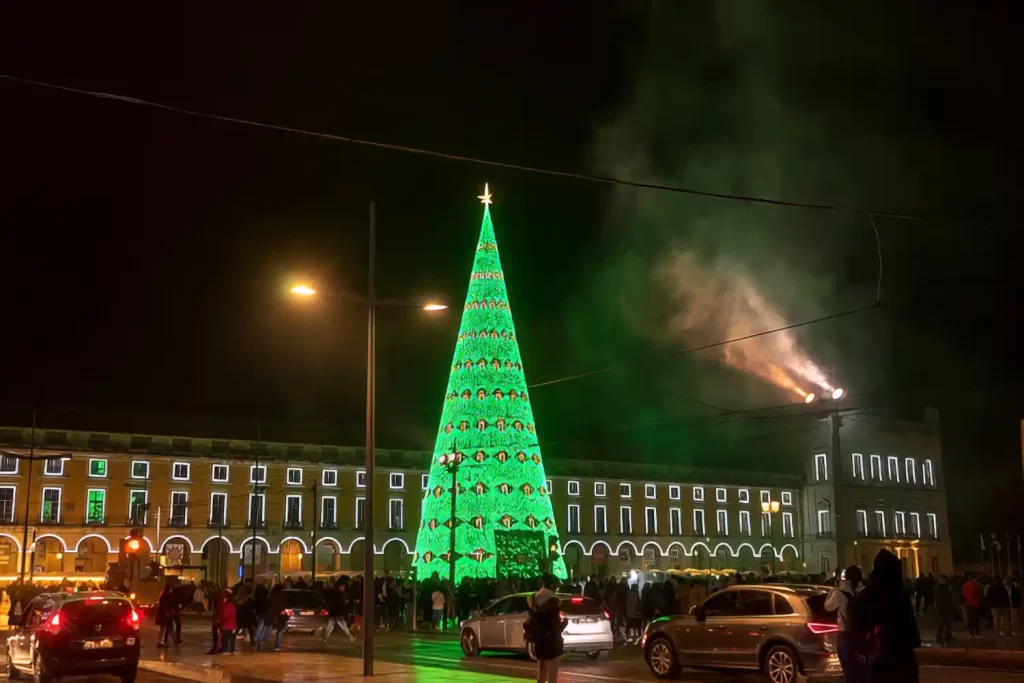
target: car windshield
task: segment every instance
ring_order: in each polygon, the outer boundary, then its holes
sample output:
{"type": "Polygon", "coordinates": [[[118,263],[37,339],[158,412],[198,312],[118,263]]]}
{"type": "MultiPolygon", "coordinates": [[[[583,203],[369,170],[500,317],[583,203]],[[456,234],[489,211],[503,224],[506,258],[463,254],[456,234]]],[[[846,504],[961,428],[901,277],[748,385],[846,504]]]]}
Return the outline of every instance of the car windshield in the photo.
{"type": "Polygon", "coordinates": [[[108,620],[121,618],[129,614],[131,606],[128,601],[121,599],[88,599],[84,600],[75,600],[66,602],[61,609],[61,614],[72,620],[108,620]]]}
{"type": "Polygon", "coordinates": [[[806,597],[806,602],[811,613],[811,617],[814,621],[826,623],[837,623],[838,614],[837,611],[829,611],[825,609],[825,601],[827,597],[825,593],[819,593],[806,597]]]}
{"type": "Polygon", "coordinates": [[[600,607],[593,599],[579,596],[575,596],[570,598],[562,598],[560,601],[560,610],[565,614],[571,616],[583,616],[587,615],[594,616],[603,614],[600,607]]]}
{"type": "Polygon", "coordinates": [[[323,602],[317,593],[310,591],[295,590],[297,591],[285,591],[284,594],[287,607],[292,608],[309,609],[322,607],[323,602]]]}

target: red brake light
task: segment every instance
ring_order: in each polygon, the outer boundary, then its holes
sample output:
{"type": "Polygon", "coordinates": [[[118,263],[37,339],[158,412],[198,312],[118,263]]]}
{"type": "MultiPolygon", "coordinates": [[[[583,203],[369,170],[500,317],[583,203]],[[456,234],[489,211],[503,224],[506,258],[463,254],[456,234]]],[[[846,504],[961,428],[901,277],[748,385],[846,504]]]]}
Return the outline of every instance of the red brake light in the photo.
{"type": "Polygon", "coordinates": [[[129,624],[133,629],[138,630],[140,629],[140,618],[137,612],[133,609],[129,612],[128,620],[129,624]]]}
{"type": "Polygon", "coordinates": [[[294,616],[293,610],[291,609],[285,609],[280,613],[283,615],[290,617],[294,616]]]}
{"type": "Polygon", "coordinates": [[[584,599],[584,598],[580,596],[576,596],[571,598],[571,603],[575,605],[578,604],[582,604],[584,599]]]}
{"type": "Polygon", "coordinates": [[[611,619],[609,612],[606,610],[602,610],[602,613],[606,619],[610,621],[611,619]]]}
{"type": "Polygon", "coordinates": [[[329,616],[329,612],[325,609],[321,609],[319,614],[321,615],[319,616],[329,616]]]}
{"type": "Polygon", "coordinates": [[[838,624],[813,622],[808,622],[807,625],[808,629],[815,635],[821,635],[831,633],[837,633],[839,630],[838,624]]]}
{"type": "Polygon", "coordinates": [[[560,619],[564,620],[567,619],[567,615],[563,612],[560,611],[559,615],[560,619]]]}
{"type": "Polygon", "coordinates": [[[56,612],[46,623],[44,629],[48,632],[55,634],[59,632],[61,628],[61,622],[60,613],[56,612]]]}

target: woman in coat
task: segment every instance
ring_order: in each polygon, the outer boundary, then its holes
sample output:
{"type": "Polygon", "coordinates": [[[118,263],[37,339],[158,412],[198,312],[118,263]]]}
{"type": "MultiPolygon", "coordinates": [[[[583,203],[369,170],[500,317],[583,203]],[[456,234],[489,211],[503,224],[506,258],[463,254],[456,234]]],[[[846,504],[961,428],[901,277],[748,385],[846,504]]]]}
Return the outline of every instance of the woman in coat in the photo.
{"type": "MultiPolygon", "coordinates": [[[[530,611],[528,619],[524,627],[528,640],[534,644],[534,652],[538,663],[536,683],[556,683],[558,670],[559,659],[563,652],[563,640],[562,633],[568,622],[561,617],[559,599],[554,596],[542,598],[544,603],[540,605],[535,604],[530,611]]],[[[552,576],[550,585],[545,580],[545,588],[552,590],[558,583],[552,576]]],[[[538,595],[543,595],[539,590],[538,595]]]]}

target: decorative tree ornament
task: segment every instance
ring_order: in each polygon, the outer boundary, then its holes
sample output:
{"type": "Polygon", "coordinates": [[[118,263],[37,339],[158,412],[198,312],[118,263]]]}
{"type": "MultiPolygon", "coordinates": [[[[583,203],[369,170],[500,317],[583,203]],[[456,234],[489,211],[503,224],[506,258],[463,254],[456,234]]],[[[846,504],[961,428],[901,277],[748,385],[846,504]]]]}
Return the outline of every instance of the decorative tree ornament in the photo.
{"type": "Polygon", "coordinates": [[[454,353],[428,481],[430,494],[423,501],[416,547],[416,571],[422,580],[435,573],[446,580],[454,563],[456,583],[464,577],[528,577],[547,571],[566,579],[565,561],[548,553],[549,544],[558,540],[549,494],[535,495],[544,488],[546,478],[538,447],[532,407],[524,400],[527,386],[490,212],[491,193],[485,186],[482,223],[454,353]],[[452,479],[456,480],[454,525],[455,551],[451,558],[452,479]],[[455,457],[442,460],[440,456],[455,453],[455,457]]]}

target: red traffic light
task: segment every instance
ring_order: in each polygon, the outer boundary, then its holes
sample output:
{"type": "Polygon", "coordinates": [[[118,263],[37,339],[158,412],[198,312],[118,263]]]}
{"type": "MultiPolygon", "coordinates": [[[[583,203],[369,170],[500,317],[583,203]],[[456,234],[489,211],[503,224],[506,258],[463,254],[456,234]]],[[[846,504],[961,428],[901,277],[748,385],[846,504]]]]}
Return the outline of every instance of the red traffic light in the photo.
{"type": "Polygon", "coordinates": [[[126,541],[125,546],[126,551],[134,553],[139,551],[141,547],[141,542],[136,538],[131,538],[126,541]]]}

